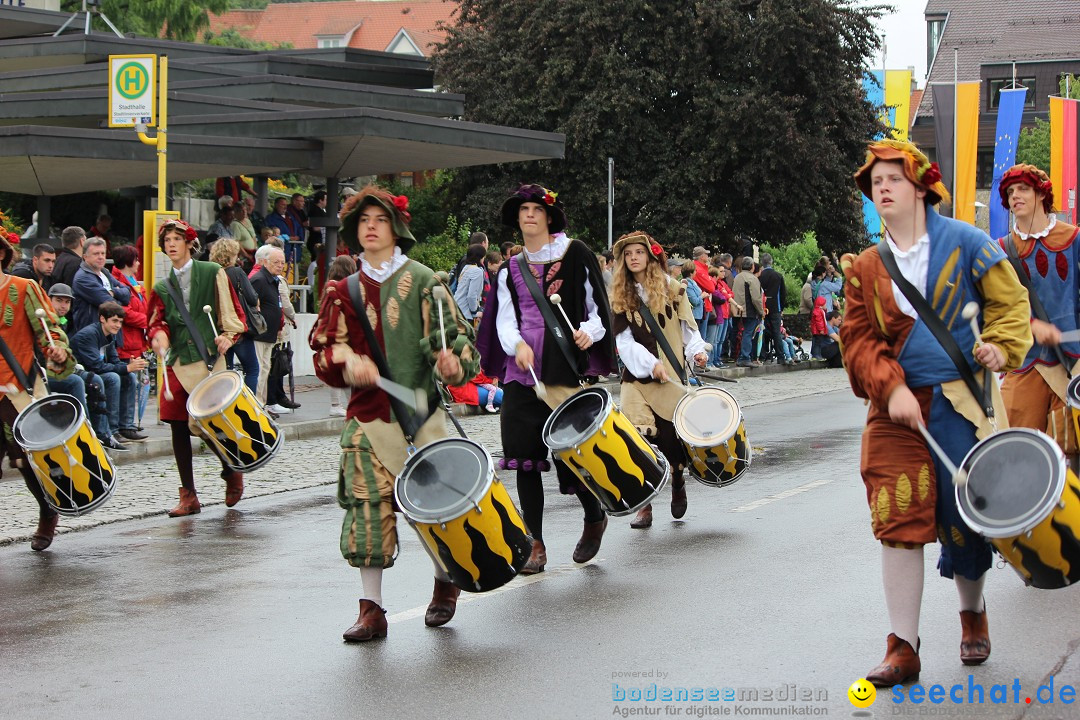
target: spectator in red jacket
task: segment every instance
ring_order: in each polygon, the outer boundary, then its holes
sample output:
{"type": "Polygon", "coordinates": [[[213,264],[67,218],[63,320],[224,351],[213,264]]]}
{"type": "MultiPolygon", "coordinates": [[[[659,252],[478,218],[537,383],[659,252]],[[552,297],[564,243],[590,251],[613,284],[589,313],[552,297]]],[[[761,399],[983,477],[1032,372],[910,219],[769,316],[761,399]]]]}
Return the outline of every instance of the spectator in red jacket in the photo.
{"type": "MultiPolygon", "coordinates": [[[[145,288],[141,283],[141,266],[139,249],[131,245],[120,245],[113,249],[114,264],[111,273],[116,280],[130,290],[131,299],[126,308],[117,353],[120,359],[126,363],[136,358],[143,357],[149,346],[146,338],[147,320],[147,300],[145,288]]],[[[149,374],[144,370],[136,373],[136,430],[142,432],[141,420],[144,415],[149,393],[149,374]]]]}
{"type": "Polygon", "coordinates": [[[812,359],[823,359],[822,354],[822,347],[824,339],[828,337],[829,331],[826,321],[826,310],[825,312],[826,301],[825,297],[819,296],[814,301],[814,308],[811,313],[811,318],[810,327],[812,335],[811,356],[812,359]]]}
{"type": "Polygon", "coordinates": [[[699,333],[703,339],[708,336],[708,329],[713,317],[714,306],[711,298],[716,288],[716,280],[709,275],[709,253],[704,247],[698,246],[693,249],[692,255],[696,268],[693,279],[702,291],[704,302],[703,319],[699,326],[699,333]]]}

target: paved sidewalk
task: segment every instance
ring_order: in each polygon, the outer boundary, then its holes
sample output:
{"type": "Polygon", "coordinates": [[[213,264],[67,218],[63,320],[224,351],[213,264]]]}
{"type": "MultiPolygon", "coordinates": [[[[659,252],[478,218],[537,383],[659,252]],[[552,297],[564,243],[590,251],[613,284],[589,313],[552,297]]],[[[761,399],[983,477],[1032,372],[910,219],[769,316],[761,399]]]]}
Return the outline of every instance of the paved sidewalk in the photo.
{"type": "MultiPolygon", "coordinates": [[[[278,456],[266,466],[245,476],[245,499],[336,482],[339,453],[338,438],[343,418],[328,417],[329,389],[312,378],[298,378],[296,400],[303,405],[297,412],[281,416],[279,423],[285,436],[278,456]]],[[[115,493],[104,506],[81,518],[61,518],[59,533],[164,513],[176,503],[178,481],[167,426],[156,424],[156,408],[151,404],[143,425],[150,438],[137,450],[116,458],[118,467],[115,493]]],[[[773,365],[760,368],[722,372],[741,376],[736,383],[718,383],[745,407],[834,391],[848,387],[844,370],[818,369],[793,372],[773,365]]],[[[6,468],[0,487],[0,507],[6,508],[0,519],[0,545],[28,540],[37,523],[37,506],[18,473],[6,468]]],[[[224,503],[224,484],[219,475],[221,466],[213,454],[205,450],[194,457],[195,480],[203,507],[224,503]]],[[[462,425],[470,437],[485,445],[497,457],[501,450],[499,416],[486,414],[461,417],[462,425]]],[[[617,394],[618,384],[610,381],[603,386],[617,394]]],[[[56,548],[62,552],[63,538],[58,538],[56,548]]]]}

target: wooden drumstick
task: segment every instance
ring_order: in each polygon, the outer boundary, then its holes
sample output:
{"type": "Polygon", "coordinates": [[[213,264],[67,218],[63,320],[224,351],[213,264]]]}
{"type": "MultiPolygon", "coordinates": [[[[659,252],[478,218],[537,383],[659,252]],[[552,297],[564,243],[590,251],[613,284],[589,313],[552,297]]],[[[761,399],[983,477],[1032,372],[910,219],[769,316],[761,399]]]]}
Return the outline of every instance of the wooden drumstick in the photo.
{"type": "Polygon", "coordinates": [[[445,331],[443,309],[443,302],[446,297],[446,291],[441,285],[437,285],[431,292],[438,308],[438,312],[440,329],[440,333],[442,348],[444,352],[447,350],[446,336],[445,331]]]}
{"type": "Polygon", "coordinates": [[[979,306],[977,302],[973,301],[966,304],[962,311],[963,318],[970,321],[976,344],[982,344],[981,332],[978,321],[979,306]]]}
{"type": "Polygon", "coordinates": [[[209,304],[203,306],[203,310],[207,315],[210,322],[213,333],[215,337],[218,335],[214,322],[212,314],[212,308],[209,304]]]}
{"type": "Polygon", "coordinates": [[[577,330],[571,322],[566,312],[561,303],[561,296],[557,293],[550,295],[551,302],[556,305],[562,314],[572,332],[577,330]]]}
{"type": "Polygon", "coordinates": [[[529,366],[529,371],[534,381],[535,386],[534,390],[536,395],[539,399],[544,400],[547,394],[546,391],[546,387],[543,382],[539,381],[536,375],[532,363],[529,366]]]}
{"type": "Polygon", "coordinates": [[[929,432],[927,428],[920,422],[918,426],[920,431],[927,443],[934,452],[945,467],[947,471],[951,473],[953,484],[962,488],[966,486],[968,477],[965,469],[956,467],[951,460],[929,432]]]}
{"type": "Polygon", "coordinates": [[[172,402],[174,398],[173,394],[171,390],[168,378],[166,363],[164,353],[158,352],[161,363],[161,369],[163,378],[164,386],[163,385],[164,396],[167,401],[172,402]]]}
{"type": "Polygon", "coordinates": [[[50,346],[55,350],[56,346],[51,333],[45,321],[46,315],[46,311],[39,307],[35,312],[41,323],[46,335],[48,338],[50,346]]]}

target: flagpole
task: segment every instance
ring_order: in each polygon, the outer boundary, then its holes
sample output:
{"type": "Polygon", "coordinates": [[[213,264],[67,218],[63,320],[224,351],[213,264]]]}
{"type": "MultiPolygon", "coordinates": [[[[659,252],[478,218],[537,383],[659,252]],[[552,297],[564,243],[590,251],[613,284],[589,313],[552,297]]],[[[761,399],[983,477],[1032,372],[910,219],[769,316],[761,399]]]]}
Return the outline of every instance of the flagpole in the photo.
{"type": "Polygon", "coordinates": [[[958,140],[959,110],[958,97],[959,93],[958,80],[958,48],[954,48],[954,117],[952,177],[952,186],[950,189],[953,197],[952,206],[952,217],[956,219],[956,211],[957,207],[956,196],[956,192],[958,169],[957,165],[958,159],[958,140]]]}

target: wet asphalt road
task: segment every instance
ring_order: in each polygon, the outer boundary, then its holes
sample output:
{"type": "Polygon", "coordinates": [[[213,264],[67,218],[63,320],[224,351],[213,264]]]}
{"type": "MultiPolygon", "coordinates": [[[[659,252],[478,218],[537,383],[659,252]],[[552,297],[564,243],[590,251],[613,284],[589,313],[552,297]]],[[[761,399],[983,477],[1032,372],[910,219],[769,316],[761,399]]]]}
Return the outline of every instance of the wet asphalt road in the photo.
{"type": "MultiPolygon", "coordinates": [[[[161,718],[606,718],[634,709],[662,717],[740,716],[852,717],[847,687],[881,659],[888,627],[880,582],[878,546],[871,537],[864,491],[856,470],[864,408],[847,391],[749,408],[746,427],[758,454],[748,475],[728,489],[689,486],[689,510],[683,521],[671,521],[664,492],[651,530],[630,530],[627,518],[613,518],[597,560],[580,567],[569,559],[582,524],[578,503],[549,489],[545,526],[550,562],[547,572],[484,595],[466,596],[448,627],[427,629],[422,618],[431,590],[430,563],[403,522],[401,558],[385,575],[384,598],[390,622],[389,639],[363,645],[344,645],[339,634],[355,620],[360,574],[343,563],[337,547],[341,517],[330,486],[247,500],[231,511],[217,506],[194,518],[129,521],[64,536],[54,552],[32,554],[24,544],[0,548],[0,718],[161,718]],[[743,701],[638,702],[614,700],[619,693],[652,687],[732,689],[743,701]],[[818,699],[797,700],[804,691],[818,699]]],[[[919,710],[968,717],[1080,717],[1080,705],[1028,706],[1022,701],[1050,679],[1080,687],[1080,597],[1077,590],[1029,591],[1008,567],[992,569],[987,588],[993,654],[987,665],[969,670],[977,685],[1021,683],[1020,705],[896,705],[884,690],[869,711],[875,717],[913,717],[919,710]]],[[[922,615],[922,685],[970,682],[958,658],[959,630],[954,585],[936,576],[934,547],[927,549],[927,582],[922,615]]]]}

